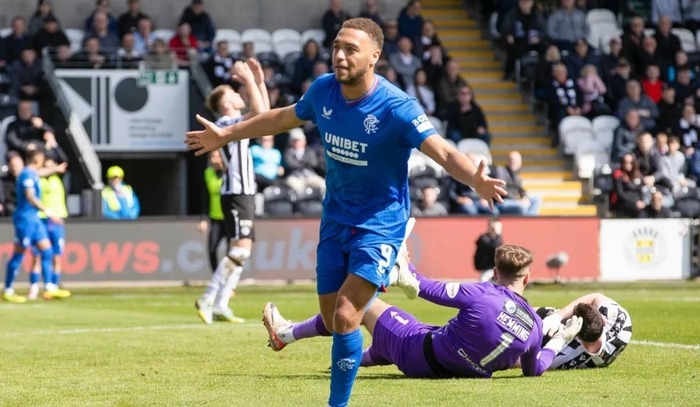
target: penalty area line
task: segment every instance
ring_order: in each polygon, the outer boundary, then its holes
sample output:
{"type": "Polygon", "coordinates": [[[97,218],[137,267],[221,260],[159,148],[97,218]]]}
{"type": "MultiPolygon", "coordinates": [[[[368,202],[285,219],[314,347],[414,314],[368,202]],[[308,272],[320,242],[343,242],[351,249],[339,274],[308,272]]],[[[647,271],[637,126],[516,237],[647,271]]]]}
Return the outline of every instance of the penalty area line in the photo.
{"type": "MultiPolygon", "coordinates": [[[[120,327],[92,328],[61,329],[55,330],[48,330],[50,329],[29,331],[7,332],[0,333],[0,337],[17,337],[26,336],[57,335],[71,335],[82,334],[105,333],[133,332],[138,331],[157,331],[180,330],[207,329],[217,329],[212,326],[204,324],[182,324],[180,325],[164,325],[142,326],[120,327]]],[[[246,322],[241,324],[224,323],[213,325],[217,327],[221,327],[225,325],[229,327],[234,328],[238,326],[243,327],[262,327],[261,323],[246,322]]]]}

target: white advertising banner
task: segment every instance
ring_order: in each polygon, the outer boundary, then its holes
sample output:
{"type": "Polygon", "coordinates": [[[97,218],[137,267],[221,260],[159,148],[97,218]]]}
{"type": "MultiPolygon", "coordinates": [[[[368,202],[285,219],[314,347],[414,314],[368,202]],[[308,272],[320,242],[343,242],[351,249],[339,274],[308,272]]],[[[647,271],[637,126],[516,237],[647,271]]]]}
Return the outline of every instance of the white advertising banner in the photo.
{"type": "Polygon", "coordinates": [[[166,71],[67,69],[59,69],[55,71],[62,89],[73,110],[80,118],[97,152],[163,152],[184,151],[183,135],[188,130],[189,116],[189,74],[187,70],[166,71]]]}
{"type": "Polygon", "coordinates": [[[691,242],[689,226],[690,222],[686,219],[603,219],[600,224],[600,281],[672,280],[689,277],[691,268],[691,242]]]}

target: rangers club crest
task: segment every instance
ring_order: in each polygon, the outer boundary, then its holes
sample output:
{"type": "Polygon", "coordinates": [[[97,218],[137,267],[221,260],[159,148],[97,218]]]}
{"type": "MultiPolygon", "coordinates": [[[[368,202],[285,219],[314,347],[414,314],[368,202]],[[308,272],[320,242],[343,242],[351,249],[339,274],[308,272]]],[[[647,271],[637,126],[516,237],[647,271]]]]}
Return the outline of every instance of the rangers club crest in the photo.
{"type": "Polygon", "coordinates": [[[370,114],[364,119],[363,123],[365,130],[366,134],[371,134],[376,133],[378,129],[377,125],[380,121],[374,115],[370,114]]]}

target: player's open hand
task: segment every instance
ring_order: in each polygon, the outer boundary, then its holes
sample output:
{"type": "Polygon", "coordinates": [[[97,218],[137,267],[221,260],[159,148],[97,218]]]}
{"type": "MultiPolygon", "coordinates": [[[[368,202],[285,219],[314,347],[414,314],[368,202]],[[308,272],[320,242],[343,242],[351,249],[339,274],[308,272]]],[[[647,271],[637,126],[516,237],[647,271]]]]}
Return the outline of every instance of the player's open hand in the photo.
{"type": "Polygon", "coordinates": [[[507,191],[503,188],[505,185],[505,181],[489,177],[485,172],[486,168],[485,160],[482,160],[475,175],[475,182],[473,186],[478,195],[487,201],[491,210],[494,211],[494,202],[503,203],[503,196],[507,195],[507,191]]]}
{"type": "Polygon", "coordinates": [[[232,75],[233,80],[237,81],[244,84],[255,84],[255,77],[249,65],[240,61],[236,61],[238,62],[234,63],[232,75]]]}
{"type": "Polygon", "coordinates": [[[261,65],[259,61],[255,58],[249,58],[246,62],[250,69],[253,74],[255,83],[259,85],[265,82],[265,76],[261,65]]]}
{"type": "Polygon", "coordinates": [[[196,118],[205,128],[204,130],[196,131],[191,131],[186,134],[185,142],[189,151],[194,151],[196,156],[199,156],[220,148],[226,144],[222,129],[212,122],[197,114],[196,118]]]}

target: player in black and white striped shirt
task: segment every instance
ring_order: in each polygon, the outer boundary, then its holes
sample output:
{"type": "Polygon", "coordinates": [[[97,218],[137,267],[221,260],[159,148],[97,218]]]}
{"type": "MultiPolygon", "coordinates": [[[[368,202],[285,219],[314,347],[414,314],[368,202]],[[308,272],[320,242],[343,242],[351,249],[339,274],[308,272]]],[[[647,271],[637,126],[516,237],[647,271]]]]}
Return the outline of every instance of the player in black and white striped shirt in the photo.
{"type": "Polygon", "coordinates": [[[632,334],[632,322],[629,313],[612,299],[600,293],[595,293],[586,295],[575,300],[562,309],[542,308],[538,309],[538,313],[543,319],[543,331],[546,335],[545,341],[549,335],[557,330],[561,323],[575,315],[583,318],[583,326],[577,337],[562,349],[555,358],[549,370],[606,367],[613,363],[630,342],[632,334]]]}
{"type": "MultiPolygon", "coordinates": [[[[245,263],[250,256],[254,237],[254,216],[255,212],[254,197],[256,190],[252,160],[249,148],[249,139],[229,143],[221,149],[222,155],[226,169],[223,177],[221,193],[221,201],[227,238],[229,239],[229,252],[221,260],[208,285],[205,294],[196,301],[199,317],[208,324],[217,319],[232,322],[244,322],[241,318],[235,316],[228,304],[240,278],[245,263]]],[[[245,63],[239,61],[234,64],[234,79],[242,83],[248,94],[250,109],[244,116],[241,111],[247,107],[243,98],[228,85],[217,86],[207,97],[206,106],[220,117],[215,123],[222,128],[269,110],[269,100],[262,69],[258,61],[252,58],[245,63]]]]}

